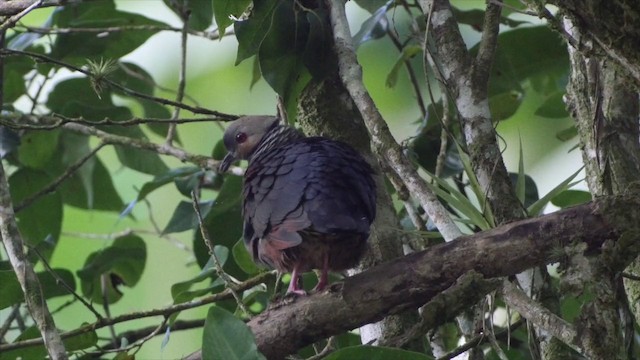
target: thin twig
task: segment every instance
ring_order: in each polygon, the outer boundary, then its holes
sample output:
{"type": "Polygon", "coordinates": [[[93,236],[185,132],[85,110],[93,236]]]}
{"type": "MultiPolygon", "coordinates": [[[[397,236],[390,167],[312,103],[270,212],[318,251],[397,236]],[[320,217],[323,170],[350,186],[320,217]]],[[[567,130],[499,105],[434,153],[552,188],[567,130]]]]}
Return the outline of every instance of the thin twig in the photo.
{"type": "Polygon", "coordinates": [[[0,328],[0,343],[4,341],[4,337],[10,329],[11,328],[11,324],[20,314],[20,310],[21,304],[17,304],[13,305],[10,313],[8,314],[6,319],[3,324],[0,328]]]}
{"type": "MultiPolygon", "coordinates": [[[[60,336],[64,339],[100,329],[110,325],[156,316],[163,316],[167,317],[175,313],[196,308],[216,302],[233,298],[231,291],[227,288],[220,292],[192,301],[173,305],[163,308],[125,314],[109,319],[103,318],[103,320],[88,324],[67,332],[62,333],[60,336]]],[[[274,276],[275,271],[260,273],[252,278],[238,284],[234,287],[238,291],[243,291],[254,287],[263,283],[274,276]]],[[[0,352],[41,345],[43,344],[42,338],[36,338],[3,345],[0,345],[0,352]]]]}
{"type": "Polygon", "coordinates": [[[12,26],[16,23],[23,17],[27,15],[28,13],[37,8],[42,4],[42,0],[36,0],[22,11],[10,17],[1,24],[0,25],[0,32],[4,32],[7,29],[12,26]]]}
{"type": "MultiPolygon", "coordinates": [[[[25,31],[42,34],[59,34],[82,33],[109,33],[127,31],[138,31],[142,30],[157,31],[163,31],[182,32],[184,28],[179,28],[166,25],[126,25],[110,27],[96,28],[82,28],[78,27],[74,28],[59,28],[35,27],[19,24],[15,26],[26,30],[25,31]]],[[[209,40],[216,40],[220,39],[220,35],[218,29],[211,31],[198,31],[188,28],[188,34],[208,39],[209,40]]],[[[224,36],[234,35],[233,27],[225,31],[224,36]]]]}
{"type": "Polygon", "coordinates": [[[90,311],[96,316],[97,320],[102,320],[103,318],[101,314],[89,303],[81,296],[56,273],[51,267],[47,260],[40,252],[36,247],[30,247],[30,250],[34,251],[35,253],[42,262],[48,272],[55,278],[56,282],[62,285],[73,297],[79,301],[90,311]]]}
{"type": "Polygon", "coordinates": [[[237,281],[235,281],[223,270],[222,265],[214,250],[215,246],[210,238],[202,217],[199,205],[199,198],[195,190],[191,192],[194,210],[197,216],[200,229],[203,240],[208,248],[209,252],[213,259],[217,274],[224,281],[227,288],[228,288],[235,299],[240,309],[249,317],[251,317],[250,313],[241,298],[236,291],[237,281]]]}
{"type": "Polygon", "coordinates": [[[14,213],[5,171],[1,161],[0,164],[0,232],[2,236],[2,243],[22,289],[27,306],[44,340],[45,346],[52,360],[64,360],[68,358],[64,346],[46,302],[41,285],[31,264],[23,251],[24,242],[19,232],[14,213]]]}
{"type": "MultiPolygon", "coordinates": [[[[181,108],[195,113],[211,115],[230,120],[235,120],[237,116],[216,111],[196,106],[196,107],[176,102],[168,99],[152,96],[132,90],[118,83],[107,78],[101,78],[101,80],[128,95],[142,99],[153,101],[165,105],[181,108]]],[[[79,72],[91,77],[95,77],[93,73],[84,69],[52,58],[48,56],[30,52],[8,49],[3,49],[0,53],[1,56],[14,55],[25,56],[33,59],[58,65],[74,71],[79,72]]]]}
{"type": "MultiPolygon", "coordinates": [[[[407,70],[412,87],[415,93],[417,103],[421,112],[422,118],[424,118],[427,114],[426,106],[425,106],[417,77],[412,65],[410,59],[404,58],[403,62],[407,70]]],[[[398,50],[400,52],[400,56],[404,57],[403,52],[403,45],[398,38],[395,32],[390,29],[386,32],[394,45],[398,50]]]]}
{"type": "MultiPolygon", "coordinates": [[[[89,120],[82,117],[67,117],[59,114],[43,115],[38,115],[13,113],[7,114],[0,114],[0,124],[9,128],[17,130],[23,129],[28,130],[49,130],[58,128],[67,123],[73,123],[91,126],[109,125],[126,126],[133,126],[143,124],[168,124],[170,120],[161,118],[141,118],[137,117],[127,120],[114,120],[107,118],[100,120],[89,120]]],[[[228,121],[233,120],[217,117],[203,117],[201,118],[186,118],[171,120],[171,122],[178,123],[211,122],[228,121]]],[[[239,116],[233,115],[234,120],[239,116]]]]}
{"type": "MultiPolygon", "coordinates": [[[[109,303],[108,290],[110,277],[106,273],[100,275],[101,294],[104,312],[105,310],[106,319],[111,319],[111,313],[109,303]]],[[[112,341],[117,341],[115,329],[113,323],[107,327],[111,336],[112,341]]]]}
{"type": "MultiPolygon", "coordinates": [[[[443,356],[438,358],[437,360],[448,360],[452,359],[474,347],[478,346],[482,344],[488,340],[485,334],[479,334],[464,344],[451,351],[443,356]]],[[[499,337],[505,334],[508,334],[514,331],[525,323],[524,320],[520,319],[512,324],[507,328],[496,334],[496,337],[499,337]]]]}
{"type": "Polygon", "coordinates": [[[42,189],[21,202],[21,203],[15,206],[15,211],[16,213],[27,207],[31,205],[39,198],[47,194],[54,192],[63,181],[74,175],[76,171],[90,159],[101,149],[108,144],[101,142],[98,146],[77,161],[68,168],[65,172],[52,182],[48,185],[42,189]]]}
{"type": "MultiPolygon", "coordinates": [[[[179,79],[175,102],[182,103],[186,84],[186,68],[187,58],[188,22],[189,15],[185,14],[182,18],[183,24],[181,35],[180,60],[179,79]]],[[[170,122],[165,141],[167,146],[171,146],[176,135],[176,123],[170,122]]],[[[171,119],[174,120],[178,119],[180,114],[180,108],[175,107],[171,119]]]]}

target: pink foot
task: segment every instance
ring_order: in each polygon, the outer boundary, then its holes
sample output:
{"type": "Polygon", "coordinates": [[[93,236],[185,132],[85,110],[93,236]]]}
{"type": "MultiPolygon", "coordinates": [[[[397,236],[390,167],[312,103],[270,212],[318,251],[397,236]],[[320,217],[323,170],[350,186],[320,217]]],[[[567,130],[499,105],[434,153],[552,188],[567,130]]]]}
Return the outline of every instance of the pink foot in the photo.
{"type": "Polygon", "coordinates": [[[318,283],[314,289],[313,290],[317,292],[323,291],[325,289],[328,284],[328,254],[325,254],[325,256],[323,262],[323,267],[321,270],[321,272],[318,283]]]}
{"type": "Polygon", "coordinates": [[[306,291],[303,290],[301,286],[302,280],[298,272],[298,266],[296,265],[293,270],[291,274],[291,279],[287,290],[287,294],[292,293],[298,295],[303,296],[307,295],[306,291]]]}

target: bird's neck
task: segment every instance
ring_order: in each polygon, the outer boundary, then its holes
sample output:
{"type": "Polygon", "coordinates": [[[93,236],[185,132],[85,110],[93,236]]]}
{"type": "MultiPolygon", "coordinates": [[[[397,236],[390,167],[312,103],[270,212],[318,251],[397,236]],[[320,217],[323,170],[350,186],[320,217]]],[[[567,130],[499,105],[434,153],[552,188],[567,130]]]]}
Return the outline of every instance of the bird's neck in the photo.
{"type": "Polygon", "coordinates": [[[250,157],[250,161],[271,150],[285,145],[305,137],[301,132],[294,128],[286,125],[278,125],[267,132],[263,137],[256,149],[250,157]]]}

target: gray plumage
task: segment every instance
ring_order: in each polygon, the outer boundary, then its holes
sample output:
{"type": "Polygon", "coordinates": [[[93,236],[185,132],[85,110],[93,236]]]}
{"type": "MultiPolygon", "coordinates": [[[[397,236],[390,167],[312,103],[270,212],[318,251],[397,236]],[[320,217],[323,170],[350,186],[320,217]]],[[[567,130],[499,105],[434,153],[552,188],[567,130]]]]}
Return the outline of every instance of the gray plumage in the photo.
{"type": "Polygon", "coordinates": [[[243,193],[244,242],[255,261],[280,270],[292,272],[292,280],[289,288],[290,292],[302,293],[298,281],[300,273],[314,269],[322,270],[317,289],[321,290],[327,285],[327,270],[338,271],[354,267],[364,253],[371,223],[375,217],[375,184],[372,177],[373,170],[360,155],[347,144],[322,137],[306,137],[292,127],[279,125],[276,118],[264,116],[239,118],[225,132],[224,141],[229,153],[221,165],[222,172],[237,158],[248,159],[249,164],[245,173],[243,193]]]}

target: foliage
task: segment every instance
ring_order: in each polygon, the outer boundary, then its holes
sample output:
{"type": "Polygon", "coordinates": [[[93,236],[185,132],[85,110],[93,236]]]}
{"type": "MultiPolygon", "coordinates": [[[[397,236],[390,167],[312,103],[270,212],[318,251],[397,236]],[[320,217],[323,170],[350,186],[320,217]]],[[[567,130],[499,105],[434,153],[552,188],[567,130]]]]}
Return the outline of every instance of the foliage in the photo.
{"type": "MultiPolygon", "coordinates": [[[[236,64],[253,60],[259,76],[282,98],[294,125],[298,95],[312,79],[321,79],[336,71],[328,9],[314,1],[282,0],[247,1],[227,0],[199,1],[165,0],[163,5],[146,5],[150,12],[154,6],[165,6],[177,15],[185,28],[175,28],[151,17],[121,10],[113,0],[72,3],[57,8],[43,24],[49,35],[20,24],[7,32],[2,58],[4,69],[0,144],[19,228],[31,262],[43,270],[37,273],[46,300],[63,297],[67,301],[77,301],[69,290],[98,306],[103,317],[111,317],[108,307],[131,295],[126,288],[137,288],[148,274],[166,270],[147,267],[158,241],[188,231],[190,251],[199,274],[164,286],[176,305],[204,299],[224,291],[228,284],[223,281],[198,226],[202,220],[224,273],[240,283],[266,270],[255,266],[240,239],[242,232],[240,195],[241,179],[233,174],[216,174],[216,169],[204,168],[209,157],[185,153],[188,146],[169,130],[174,110],[181,107],[197,114],[203,122],[235,117],[199,107],[178,91],[177,101],[169,100],[150,71],[150,63],[164,59],[151,57],[148,64],[131,63],[126,56],[148,44],[154,35],[165,31],[190,33],[189,37],[235,37],[237,44],[236,64]],[[63,239],[69,215],[80,213],[112,219],[113,229],[121,222],[140,219],[138,210],[146,203],[150,213],[165,212],[174,214],[163,224],[157,224],[152,234],[134,231],[107,238],[101,248],[76,260],[83,265],[76,268],[44,270],[63,239]],[[121,169],[136,173],[135,195],[126,197],[116,187],[121,169]],[[155,208],[152,197],[163,190],[181,198],[168,209],[155,208]],[[202,219],[193,212],[192,193],[201,197],[202,219]],[[175,156],[188,165],[176,165],[159,155],[175,156]],[[113,146],[115,156],[105,155],[102,146],[113,146]],[[218,32],[210,31],[212,24],[218,24],[218,32]]],[[[569,117],[561,100],[568,77],[568,59],[564,43],[548,27],[514,19],[505,11],[488,92],[492,116],[498,128],[516,115],[530,122],[569,117]],[[544,100],[532,106],[524,107],[531,98],[544,100]]],[[[496,225],[471,166],[460,127],[454,123],[443,130],[443,115],[454,111],[452,105],[436,94],[419,119],[410,125],[416,135],[408,141],[407,152],[417,168],[428,174],[430,186],[467,233],[490,229],[496,225]],[[444,130],[449,139],[440,155],[444,130]]],[[[394,36],[401,38],[396,53],[387,55],[396,62],[380,76],[388,87],[427,99],[424,86],[411,87],[406,80],[405,70],[429,73],[432,83],[435,75],[422,67],[423,45],[411,33],[412,25],[425,23],[424,15],[414,6],[403,1],[359,1],[355,3],[371,13],[354,37],[361,49],[394,36]],[[404,18],[395,19],[395,14],[405,11],[404,18]]],[[[207,312],[202,345],[204,359],[262,359],[251,333],[241,319],[246,316],[234,301],[219,301],[207,312]]],[[[518,171],[511,174],[523,206],[537,216],[549,202],[563,208],[590,200],[589,193],[568,189],[576,175],[556,181],[559,185],[540,198],[534,177],[528,176],[521,151],[518,171]]],[[[337,349],[328,359],[389,358],[423,359],[429,356],[396,349],[360,345],[358,336],[348,333],[336,337],[337,349]]],[[[107,329],[101,326],[64,340],[69,352],[102,356],[121,338],[108,339],[107,329]]],[[[22,309],[25,300],[5,253],[0,253],[0,310],[22,309]]],[[[266,310],[277,284],[267,282],[240,293],[244,305],[252,314],[266,310]]],[[[484,11],[455,8],[461,24],[470,25],[469,38],[482,22],[484,11]]],[[[27,328],[15,328],[0,337],[15,343],[38,336],[30,320],[27,328]]],[[[33,347],[0,354],[0,359],[41,357],[45,347],[33,347]]],[[[519,341],[509,350],[514,358],[527,358],[527,342],[519,341]]],[[[132,355],[145,341],[122,343],[120,356],[132,355]]],[[[163,314],[172,326],[187,312],[169,309],[163,314]]],[[[139,314],[134,312],[132,329],[143,328],[139,314]]],[[[81,329],[82,323],[62,327],[66,331],[81,329]]],[[[406,230],[414,228],[401,210],[406,230]]],[[[515,332],[515,338],[526,338],[525,328],[515,332]]],[[[314,350],[310,346],[299,353],[309,357],[314,350]]],[[[179,48],[162,51],[180,53],[179,48]]],[[[470,46],[475,55],[479,46],[470,46]]]]}

